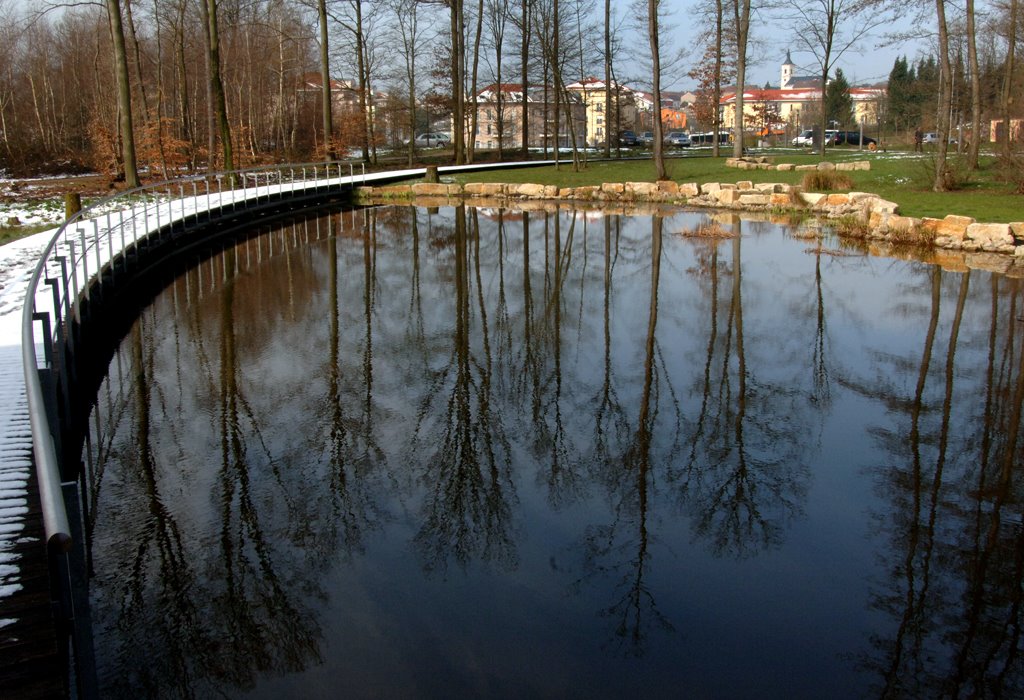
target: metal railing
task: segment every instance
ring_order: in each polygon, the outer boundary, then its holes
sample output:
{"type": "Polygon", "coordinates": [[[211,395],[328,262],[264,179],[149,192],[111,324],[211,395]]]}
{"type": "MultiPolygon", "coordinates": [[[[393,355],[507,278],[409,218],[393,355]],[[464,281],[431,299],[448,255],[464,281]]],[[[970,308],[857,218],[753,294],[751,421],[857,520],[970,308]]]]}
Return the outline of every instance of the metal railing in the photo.
{"type": "MultiPolygon", "coordinates": [[[[141,246],[170,244],[204,226],[247,209],[308,195],[334,193],[363,183],[382,183],[419,177],[425,174],[425,167],[368,173],[362,164],[332,162],[284,165],[199,175],[144,186],[109,196],[81,210],[63,224],[45,248],[28,284],[22,322],[22,351],[34,457],[51,577],[51,595],[58,610],[57,622],[70,677],[74,677],[74,693],[85,698],[97,696],[88,601],[87,555],[84,549],[82,495],[85,489],[84,472],[77,455],[62,454],[61,438],[74,411],[83,409],[71,405],[74,358],[83,305],[129,276],[132,254],[137,258],[141,246]]],[[[440,167],[440,173],[549,165],[552,160],[440,167]]]]}
{"type": "MultiPolygon", "coordinates": [[[[33,452],[51,576],[51,595],[58,611],[56,622],[63,655],[77,687],[69,689],[80,697],[94,697],[96,693],[83,542],[83,525],[80,504],[82,471],[75,455],[62,454],[61,438],[72,407],[70,402],[75,344],[82,342],[74,330],[81,321],[82,305],[127,274],[132,250],[137,253],[141,242],[167,244],[198,227],[235,214],[239,210],[299,196],[345,189],[368,180],[364,167],[342,162],[278,166],[201,175],[144,186],[110,196],[81,210],[61,226],[42,253],[28,284],[22,320],[22,349],[27,400],[33,443],[33,452]]],[[[409,176],[393,173],[368,177],[372,180],[409,176]]]]}

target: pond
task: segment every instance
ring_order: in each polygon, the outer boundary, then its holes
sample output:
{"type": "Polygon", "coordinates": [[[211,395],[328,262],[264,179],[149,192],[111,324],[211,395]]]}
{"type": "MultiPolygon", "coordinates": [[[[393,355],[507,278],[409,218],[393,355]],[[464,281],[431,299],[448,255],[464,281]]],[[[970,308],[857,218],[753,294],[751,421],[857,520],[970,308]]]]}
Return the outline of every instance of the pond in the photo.
{"type": "Polygon", "coordinates": [[[103,697],[843,697],[1019,694],[1022,686],[1021,633],[1024,556],[1021,488],[1024,302],[1021,280],[981,271],[950,271],[920,260],[878,257],[829,237],[806,238],[794,227],[671,209],[635,216],[591,211],[386,207],[330,212],[257,231],[181,272],[146,306],[114,355],[92,411],[83,459],[88,465],[94,632],[103,697]]]}

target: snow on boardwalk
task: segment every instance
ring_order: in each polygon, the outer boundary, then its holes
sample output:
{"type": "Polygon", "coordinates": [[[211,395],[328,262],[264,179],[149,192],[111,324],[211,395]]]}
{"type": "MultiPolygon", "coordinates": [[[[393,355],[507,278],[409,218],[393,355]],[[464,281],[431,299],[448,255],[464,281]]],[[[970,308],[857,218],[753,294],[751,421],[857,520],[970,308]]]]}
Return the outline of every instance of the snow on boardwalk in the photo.
{"type": "MultiPolygon", "coordinates": [[[[27,531],[27,519],[30,513],[29,486],[32,467],[32,441],[26,401],[21,348],[21,318],[27,283],[41,252],[55,232],[47,231],[0,247],[0,602],[23,589],[21,556],[33,538],[43,547],[41,536],[31,537],[27,531]]],[[[4,631],[16,622],[8,617],[0,616],[0,639],[6,637],[4,631]]]]}
{"type": "MultiPolygon", "coordinates": [[[[32,441],[25,395],[20,348],[14,346],[0,347],[0,411],[0,599],[21,589],[18,563],[19,557],[14,546],[24,538],[24,520],[29,511],[27,491],[31,467],[32,441]]],[[[12,620],[0,618],[0,629],[10,624],[12,620]]]]}

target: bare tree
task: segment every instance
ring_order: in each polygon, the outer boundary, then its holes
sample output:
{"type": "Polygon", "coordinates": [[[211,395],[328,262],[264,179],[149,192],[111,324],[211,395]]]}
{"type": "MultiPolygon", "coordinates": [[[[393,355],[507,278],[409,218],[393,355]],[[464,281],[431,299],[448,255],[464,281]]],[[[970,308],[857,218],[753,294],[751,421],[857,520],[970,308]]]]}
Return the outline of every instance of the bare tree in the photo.
{"type": "Polygon", "coordinates": [[[130,82],[120,3],[120,0],[106,0],[106,5],[113,44],[113,60],[118,88],[118,106],[122,161],[125,183],[130,188],[138,187],[140,183],[137,170],[130,82]]]}
{"type": "MultiPolygon", "coordinates": [[[[211,108],[219,133],[223,158],[223,170],[234,171],[234,158],[230,124],[228,120],[226,98],[221,73],[220,40],[218,17],[219,0],[202,0],[201,5],[205,12],[207,48],[209,63],[209,81],[211,108]]],[[[210,166],[213,166],[212,147],[210,157],[210,166]]],[[[211,144],[213,138],[211,132],[211,144]]]]}
{"type": "Polygon", "coordinates": [[[733,150],[733,155],[737,158],[742,157],[744,149],[744,95],[750,22],[751,0],[729,0],[729,6],[732,12],[733,27],[736,41],[736,75],[735,118],[734,122],[735,136],[733,150]]]}
{"type": "Polygon", "coordinates": [[[661,69],[658,18],[660,0],[648,0],[648,37],[650,44],[652,63],[652,72],[654,107],[653,131],[654,137],[654,158],[657,176],[658,180],[669,180],[665,165],[663,149],[663,139],[661,113],[661,69]]]}
{"type": "Polygon", "coordinates": [[[326,0],[318,0],[317,8],[320,40],[319,50],[321,83],[323,135],[325,160],[331,161],[336,157],[333,141],[332,99],[330,71],[327,14],[326,0]]]}

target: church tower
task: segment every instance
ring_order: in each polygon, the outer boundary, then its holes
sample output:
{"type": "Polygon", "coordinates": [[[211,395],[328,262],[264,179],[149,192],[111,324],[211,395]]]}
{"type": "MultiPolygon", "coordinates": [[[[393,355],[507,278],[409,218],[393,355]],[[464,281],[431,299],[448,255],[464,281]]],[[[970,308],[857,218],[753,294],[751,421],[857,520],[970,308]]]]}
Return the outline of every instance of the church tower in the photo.
{"type": "Polygon", "coordinates": [[[793,76],[793,72],[796,67],[791,60],[790,52],[787,48],[787,53],[785,62],[781,65],[780,76],[780,89],[785,89],[789,87],[789,83],[793,76]]]}

